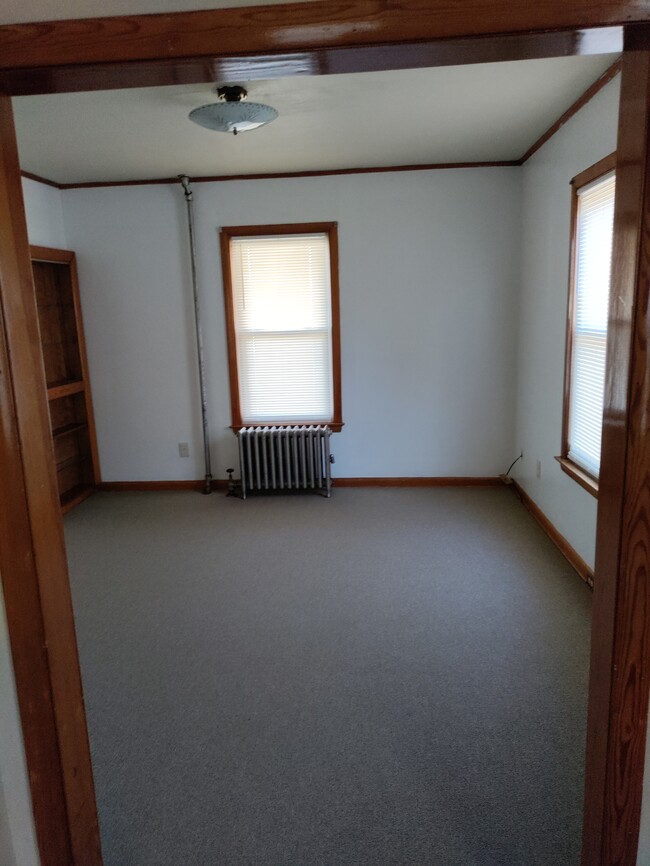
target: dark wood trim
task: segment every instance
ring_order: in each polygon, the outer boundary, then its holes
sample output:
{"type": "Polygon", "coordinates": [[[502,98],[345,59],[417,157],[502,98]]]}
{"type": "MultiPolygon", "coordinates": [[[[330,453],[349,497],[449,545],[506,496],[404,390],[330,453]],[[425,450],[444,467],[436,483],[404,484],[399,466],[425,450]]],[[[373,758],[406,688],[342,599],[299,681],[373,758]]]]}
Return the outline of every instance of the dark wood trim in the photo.
{"type": "Polygon", "coordinates": [[[563,402],[560,457],[567,459],[569,450],[569,428],[571,397],[571,376],[573,356],[575,305],[575,291],[577,267],[577,252],[576,245],[578,202],[577,187],[572,182],[571,187],[569,266],[566,315],[565,326],[565,351],[563,385],[563,402]]]}
{"type": "MultiPolygon", "coordinates": [[[[519,160],[506,161],[445,163],[397,165],[393,166],[364,167],[286,172],[235,175],[201,176],[191,178],[192,183],[208,183],[237,181],[288,179],[361,174],[459,169],[501,167],[515,167],[519,165],[519,160]]],[[[159,178],[161,179],[120,181],[104,181],[80,183],[70,183],[58,184],[61,190],[129,186],[171,184],[178,184],[178,178],[159,178]]]]}
{"type": "Polygon", "coordinates": [[[594,572],[571,545],[518,482],[513,480],[513,488],[524,506],[540,526],[549,538],[578,574],[584,582],[593,588],[594,580],[594,572]]]}
{"type": "Polygon", "coordinates": [[[329,425],[334,432],[340,431],[343,426],[342,393],[341,342],[340,317],[339,249],[338,236],[338,223],[332,223],[327,230],[329,240],[331,281],[331,311],[332,329],[331,333],[332,353],[333,403],[333,417],[329,425]]]}
{"type": "Polygon", "coordinates": [[[75,252],[68,250],[30,245],[30,256],[32,261],[49,262],[53,262],[65,264],[71,264],[75,259],[75,252]]]}
{"type": "MultiPolygon", "coordinates": [[[[334,222],[316,222],[310,223],[237,226],[223,226],[220,233],[221,252],[226,320],[229,378],[231,401],[231,429],[237,429],[246,426],[242,420],[239,389],[237,352],[230,252],[230,243],[232,238],[274,235],[323,233],[328,235],[330,256],[332,333],[333,417],[330,421],[308,422],[326,424],[334,431],[339,432],[343,426],[342,413],[341,367],[340,352],[341,343],[340,334],[340,304],[338,240],[338,224],[334,222]]],[[[302,422],[291,421],[283,422],[277,421],[275,425],[283,423],[295,425],[302,422]]]]}
{"type": "Polygon", "coordinates": [[[53,187],[57,189],[61,189],[61,185],[53,181],[36,174],[23,170],[21,173],[22,177],[30,179],[39,183],[53,187]]]}
{"type": "Polygon", "coordinates": [[[319,75],[392,70],[528,59],[609,53],[616,54],[622,50],[622,26],[569,30],[522,31],[516,34],[461,38],[428,39],[412,42],[391,42],[284,52],[276,49],[271,53],[251,53],[244,48],[247,31],[242,31],[242,50],[236,54],[165,59],[147,61],[74,64],[61,64],[45,69],[40,67],[0,69],[0,89],[15,96],[34,94],[161,86],[230,80],[250,81],[297,75],[319,75]]]}
{"type": "Polygon", "coordinates": [[[541,136],[522,156],[518,161],[521,166],[529,159],[599,92],[606,85],[621,71],[621,58],[618,58],[541,136]]]}
{"type": "Polygon", "coordinates": [[[617,156],[615,151],[586,169],[571,179],[570,183],[575,193],[588,184],[615,170],[617,163],[617,156]]]}
{"type": "Polygon", "coordinates": [[[561,453],[558,459],[563,470],[593,495],[598,496],[598,481],[569,457],[569,433],[571,398],[571,379],[574,339],[576,288],[578,259],[577,254],[577,227],[579,192],[584,186],[615,170],[617,163],[617,154],[613,152],[571,179],[570,247],[565,343],[565,357],[563,387],[563,401],[561,443],[561,453]]]}
{"type": "Polygon", "coordinates": [[[598,490],[599,488],[598,481],[587,473],[571,460],[557,455],[555,458],[558,462],[562,470],[594,497],[598,499],[598,490]]]}
{"type": "MultiPolygon", "coordinates": [[[[504,483],[500,476],[456,477],[377,477],[337,478],[333,479],[333,485],[337,487],[484,487],[500,487],[504,483]]],[[[97,489],[104,491],[140,491],[203,490],[204,480],[196,480],[166,481],[123,481],[101,482],[97,489]]],[[[228,479],[214,479],[213,489],[227,489],[228,479]]]]}
{"type": "Polygon", "coordinates": [[[547,0],[543,3],[529,4],[508,0],[496,5],[490,0],[472,0],[454,5],[442,0],[431,0],[425,5],[415,0],[403,0],[396,6],[377,0],[349,0],[343,5],[327,0],[312,2],[149,15],[139,15],[7,25],[0,28],[0,88],[13,95],[74,89],[73,69],[77,69],[78,88],[142,86],[165,83],[220,79],[225,71],[219,61],[228,61],[231,81],[235,68],[242,70],[235,77],[250,80],[245,59],[255,55],[264,56],[265,78],[275,59],[275,75],[318,73],[324,71],[365,71],[372,68],[395,68],[400,53],[412,51],[408,63],[470,62],[477,51],[482,61],[527,56],[547,56],[550,49],[558,56],[594,51],[594,42],[602,52],[619,50],[622,25],[650,20],[650,10],[633,0],[615,2],[580,0],[547,0]],[[401,43],[398,52],[385,51],[401,43]],[[488,38],[486,45],[475,37],[488,38]],[[509,45],[508,36],[516,37],[509,45]],[[588,31],[603,28],[595,34],[588,31]]]}
{"type": "MultiPolygon", "coordinates": [[[[69,263],[79,352],[84,388],[86,412],[89,435],[89,440],[93,473],[93,478],[95,485],[101,481],[101,473],[95,419],[85,337],[85,332],[83,324],[78,275],[76,263],[76,255],[72,253],[69,263]]],[[[55,252],[50,250],[48,254],[55,252]]]]}
{"type": "Polygon", "coordinates": [[[0,427],[0,564],[36,830],[42,866],[61,866],[73,863],[101,866],[100,842],[61,518],[58,499],[43,366],[16,142],[10,98],[2,96],[0,100],[0,354],[0,409],[2,420],[0,427]]]}
{"type": "Polygon", "coordinates": [[[647,575],[650,556],[650,431],[646,397],[650,388],[649,341],[650,253],[650,161],[648,133],[650,122],[650,40],[646,31],[645,50],[626,51],[623,57],[619,125],[614,239],[608,337],[608,355],[599,497],[588,719],[582,866],[636,866],[642,796],[650,674],[650,582],[647,575]]]}
{"type": "Polygon", "coordinates": [[[116,62],[78,65],[65,64],[45,69],[37,67],[0,70],[0,88],[14,96],[200,83],[228,80],[250,81],[297,75],[319,75],[409,69],[429,67],[608,53],[616,54],[622,50],[622,27],[614,26],[588,30],[531,32],[475,38],[434,39],[412,42],[372,44],[300,51],[253,54],[244,52],[216,57],[178,58],[156,61],[116,62]]]}
{"type": "Polygon", "coordinates": [[[279,421],[266,423],[244,424],[238,425],[234,424],[229,425],[231,430],[236,433],[243,427],[248,428],[256,428],[260,429],[271,426],[300,426],[328,426],[332,432],[340,432],[345,425],[343,422],[327,421],[317,421],[309,420],[305,421],[295,420],[290,421],[281,422],[279,421]]]}
{"type": "Polygon", "coordinates": [[[237,340],[236,336],[230,258],[230,240],[231,236],[222,230],[220,234],[221,263],[222,267],[227,344],[229,380],[229,384],[231,407],[231,426],[239,428],[243,426],[242,421],[238,379],[237,340]]]}
{"type": "MultiPolygon", "coordinates": [[[[93,404],[89,373],[87,354],[75,253],[69,250],[30,245],[30,255],[32,261],[61,263],[69,266],[71,284],[82,378],[81,383],[72,383],[47,389],[48,401],[76,393],[84,392],[94,483],[98,484],[101,480],[101,474],[93,404]]],[[[87,497],[80,493],[78,497],[66,502],[63,508],[63,513],[67,512],[78,502],[87,497]]]]}
{"type": "Polygon", "coordinates": [[[47,396],[48,400],[52,400],[82,392],[84,389],[84,382],[80,380],[52,387],[47,390],[47,396]]]}
{"type": "Polygon", "coordinates": [[[326,233],[336,232],[338,223],[334,222],[313,222],[311,223],[270,224],[243,226],[223,226],[220,231],[230,238],[243,237],[249,237],[273,235],[326,233]]]}
{"type": "MultiPolygon", "coordinates": [[[[167,491],[190,490],[203,492],[205,485],[205,479],[199,480],[171,480],[149,481],[122,481],[100,482],[96,488],[101,491],[119,492],[138,491],[167,491]]],[[[228,479],[213,479],[211,485],[213,490],[220,490],[227,489],[228,479]]]]}
{"type": "Polygon", "coordinates": [[[62,514],[66,514],[86,499],[92,495],[96,488],[94,487],[86,487],[74,496],[61,505],[61,510],[62,514]]]}
{"type": "Polygon", "coordinates": [[[413,477],[346,477],[333,479],[333,486],[338,487],[468,487],[501,486],[505,483],[500,476],[455,477],[435,476],[429,477],[421,476],[413,477]]]}

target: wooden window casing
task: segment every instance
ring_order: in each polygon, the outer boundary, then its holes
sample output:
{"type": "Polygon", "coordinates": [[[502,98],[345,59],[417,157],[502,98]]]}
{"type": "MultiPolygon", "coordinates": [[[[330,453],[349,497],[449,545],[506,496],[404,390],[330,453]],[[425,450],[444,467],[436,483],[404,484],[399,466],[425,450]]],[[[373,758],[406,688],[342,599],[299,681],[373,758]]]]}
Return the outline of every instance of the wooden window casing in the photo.
{"type": "Polygon", "coordinates": [[[223,227],[220,234],[226,320],[231,406],[231,425],[234,430],[246,426],[266,426],[261,423],[249,424],[243,420],[240,400],[237,337],[236,333],[231,260],[231,240],[242,237],[307,234],[327,234],[329,242],[331,293],[332,386],[333,414],[331,419],[298,421],[293,419],[269,421],[269,424],[326,424],[335,432],[340,431],[343,425],[342,415],[340,341],[340,318],[338,244],[337,223],[333,222],[223,227]]]}
{"type": "Polygon", "coordinates": [[[616,154],[613,153],[591,166],[571,180],[572,193],[569,286],[567,312],[565,367],[564,382],[561,455],[557,459],[563,471],[594,496],[598,497],[598,478],[570,457],[570,414],[572,395],[572,368],[575,336],[576,302],[578,258],[578,214],[580,190],[614,171],[616,167],[616,154]]]}

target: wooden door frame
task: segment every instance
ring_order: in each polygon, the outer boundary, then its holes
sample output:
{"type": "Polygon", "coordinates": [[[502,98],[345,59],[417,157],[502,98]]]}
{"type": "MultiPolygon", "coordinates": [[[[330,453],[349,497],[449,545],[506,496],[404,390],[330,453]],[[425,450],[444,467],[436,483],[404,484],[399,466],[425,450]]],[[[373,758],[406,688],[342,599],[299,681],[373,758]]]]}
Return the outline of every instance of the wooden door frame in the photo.
{"type": "Polygon", "coordinates": [[[217,80],[227,68],[229,79],[442,65],[619,50],[625,37],[619,130],[612,301],[599,506],[590,685],[582,866],[636,866],[650,676],[650,602],[648,572],[650,549],[650,423],[645,410],[650,384],[647,344],[650,328],[650,202],[648,129],[650,114],[650,1],[638,0],[549,0],[526,5],[517,0],[474,0],[452,4],[445,0],[405,0],[391,5],[378,0],[316,0],[312,3],[0,27],[0,122],[0,373],[0,443],[0,561],[37,833],[43,866],[100,866],[101,856],[63,536],[51,460],[44,378],[37,347],[37,323],[10,95],[217,80]]]}

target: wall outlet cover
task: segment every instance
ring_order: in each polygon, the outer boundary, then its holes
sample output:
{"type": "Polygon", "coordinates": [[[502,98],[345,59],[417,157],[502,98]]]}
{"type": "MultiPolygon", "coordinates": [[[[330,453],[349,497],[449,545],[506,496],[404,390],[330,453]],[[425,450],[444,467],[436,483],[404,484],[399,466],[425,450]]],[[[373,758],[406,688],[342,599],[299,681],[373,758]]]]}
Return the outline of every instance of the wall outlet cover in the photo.
{"type": "Polygon", "coordinates": [[[181,442],[178,444],[179,456],[182,458],[188,458],[190,455],[189,448],[189,444],[186,442],[181,442]]]}

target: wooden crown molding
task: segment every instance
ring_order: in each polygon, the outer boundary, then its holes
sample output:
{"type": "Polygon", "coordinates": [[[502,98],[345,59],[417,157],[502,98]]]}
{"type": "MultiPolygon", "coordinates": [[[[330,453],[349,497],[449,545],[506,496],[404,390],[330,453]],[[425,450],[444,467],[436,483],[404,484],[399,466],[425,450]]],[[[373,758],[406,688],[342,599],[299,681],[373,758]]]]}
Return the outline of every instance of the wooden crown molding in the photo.
{"type": "MultiPolygon", "coordinates": [[[[203,176],[191,177],[192,183],[204,183],[240,181],[286,179],[361,174],[457,169],[496,167],[513,167],[519,164],[517,160],[502,161],[420,164],[372,167],[355,167],[351,168],[251,174],[203,176]]],[[[179,184],[177,176],[155,179],[52,184],[63,190],[123,186],[179,184]]]]}
{"type": "Polygon", "coordinates": [[[621,58],[619,57],[539,138],[522,156],[518,162],[522,165],[528,161],[531,157],[575,115],[621,71],[621,58]]]}
{"type": "Polygon", "coordinates": [[[21,171],[22,177],[27,178],[39,183],[53,187],[59,189],[63,189],[62,185],[54,181],[33,173],[26,171],[21,171]]]}

